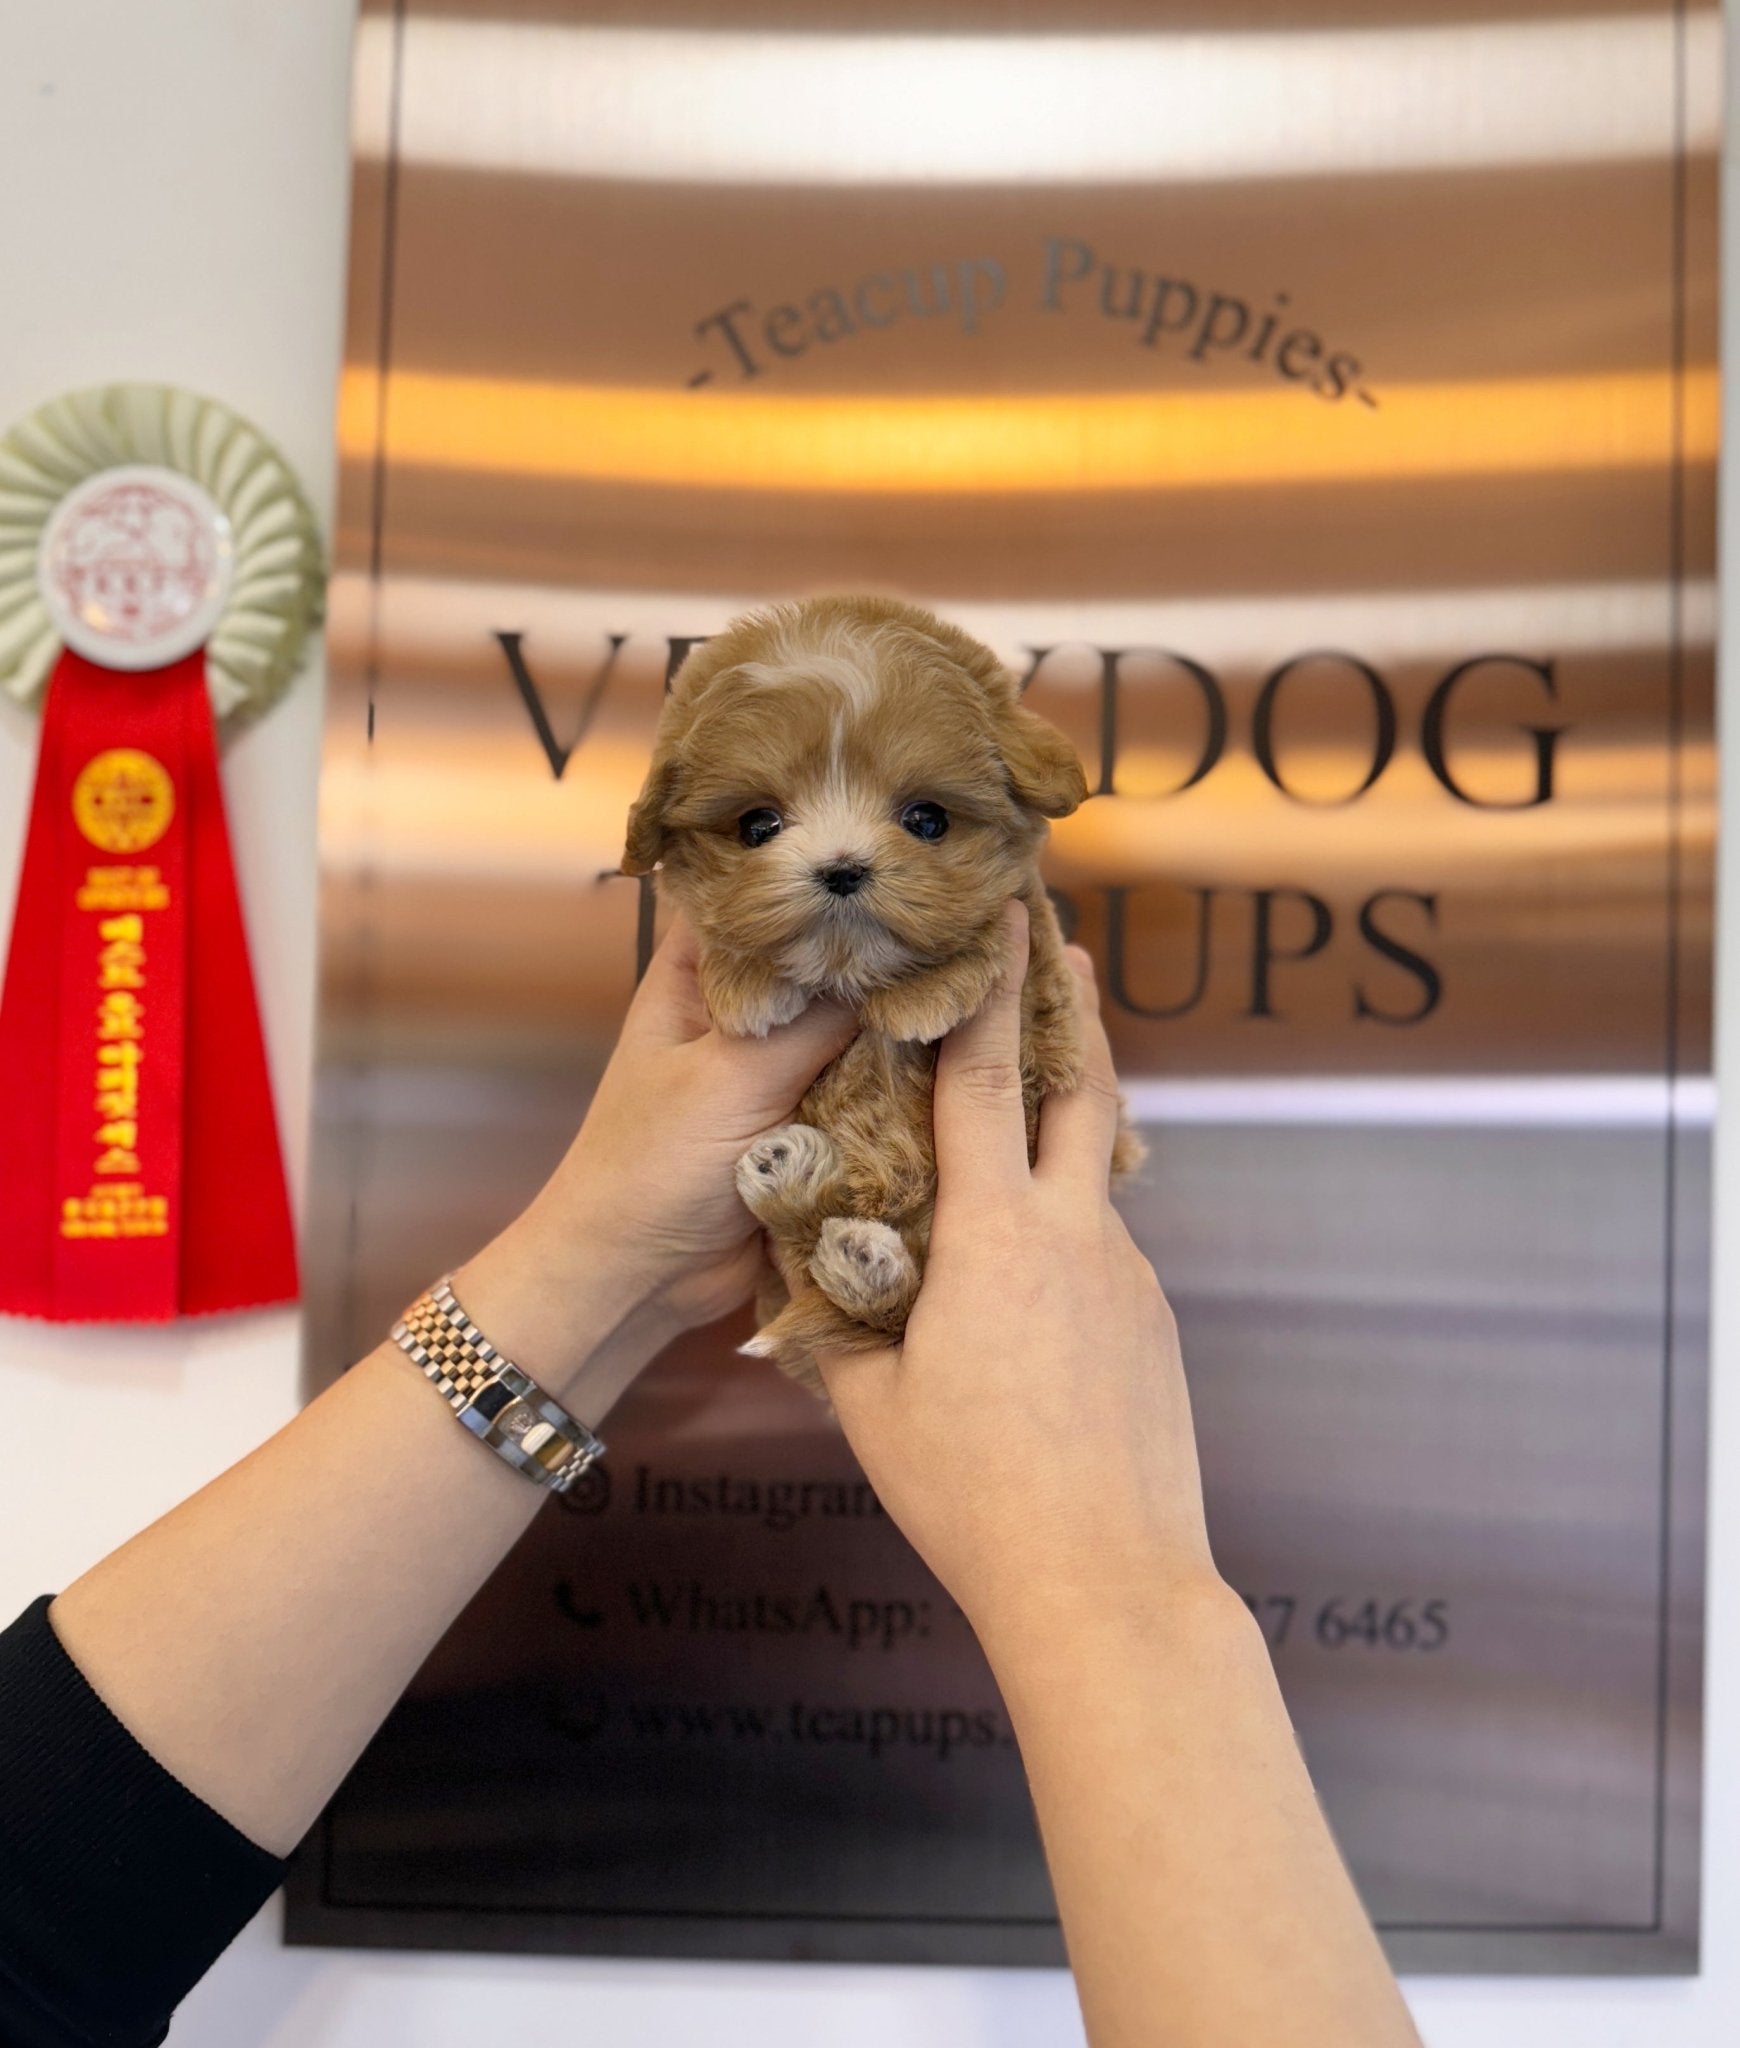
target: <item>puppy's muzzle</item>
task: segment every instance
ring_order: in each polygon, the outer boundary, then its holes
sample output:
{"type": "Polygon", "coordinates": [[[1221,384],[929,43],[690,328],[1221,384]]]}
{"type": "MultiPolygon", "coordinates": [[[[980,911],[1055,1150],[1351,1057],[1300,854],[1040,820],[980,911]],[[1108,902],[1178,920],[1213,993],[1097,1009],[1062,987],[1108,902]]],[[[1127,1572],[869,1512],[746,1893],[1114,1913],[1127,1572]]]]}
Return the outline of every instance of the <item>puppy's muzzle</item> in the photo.
{"type": "Polygon", "coordinates": [[[846,898],[858,892],[871,877],[868,866],[853,862],[837,862],[816,869],[816,876],[822,887],[835,897],[846,898]]]}

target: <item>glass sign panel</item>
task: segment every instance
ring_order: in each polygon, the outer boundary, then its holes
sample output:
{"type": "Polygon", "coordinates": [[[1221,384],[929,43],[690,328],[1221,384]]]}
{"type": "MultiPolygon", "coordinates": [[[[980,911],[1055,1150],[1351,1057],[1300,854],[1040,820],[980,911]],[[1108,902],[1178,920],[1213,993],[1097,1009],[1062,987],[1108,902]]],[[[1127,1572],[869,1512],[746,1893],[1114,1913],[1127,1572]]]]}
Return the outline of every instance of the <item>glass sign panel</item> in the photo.
{"type": "MultiPolygon", "coordinates": [[[[1099,958],[1119,1065],[1152,1155],[1124,1208],[1179,1311],[1219,1561],[1258,1613],[1332,1821],[1397,1962],[1416,1969],[1668,1970],[1695,1962],[1709,1117],[1717,19],[1714,9],[1594,0],[1230,0],[877,0],[412,0],[364,8],[358,37],[353,261],[322,833],[325,1022],[310,1257],[314,1379],[372,1348],[403,1304],[532,1194],[581,1116],[662,913],[652,890],[614,872],[667,678],[688,647],[754,601],[831,587],[892,590],[928,602],[992,644],[1081,749],[1095,796],[1054,831],[1047,872],[1064,919],[1099,958]]],[[[972,1635],[882,1512],[825,1412],[734,1348],[742,1320],[677,1345],[610,1418],[608,1463],[538,1522],[430,1661],[303,1851],[290,1898],[296,1940],[694,1955],[1055,1963],[1062,1953],[1017,1753],[972,1635]]]]}

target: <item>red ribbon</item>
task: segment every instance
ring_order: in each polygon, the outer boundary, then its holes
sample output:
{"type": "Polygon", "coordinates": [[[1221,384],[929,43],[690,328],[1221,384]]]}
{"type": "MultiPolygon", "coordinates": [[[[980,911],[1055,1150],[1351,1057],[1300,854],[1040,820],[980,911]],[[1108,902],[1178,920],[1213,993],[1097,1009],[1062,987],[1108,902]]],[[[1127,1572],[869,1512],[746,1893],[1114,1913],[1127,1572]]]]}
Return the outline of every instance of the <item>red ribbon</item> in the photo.
{"type": "Polygon", "coordinates": [[[0,1009],[0,1311],[71,1321],[156,1320],[291,1300],[297,1292],[294,1238],[263,1045],[225,819],[202,652],[152,672],[120,674],[63,650],[49,686],[23,869],[0,1009]]]}

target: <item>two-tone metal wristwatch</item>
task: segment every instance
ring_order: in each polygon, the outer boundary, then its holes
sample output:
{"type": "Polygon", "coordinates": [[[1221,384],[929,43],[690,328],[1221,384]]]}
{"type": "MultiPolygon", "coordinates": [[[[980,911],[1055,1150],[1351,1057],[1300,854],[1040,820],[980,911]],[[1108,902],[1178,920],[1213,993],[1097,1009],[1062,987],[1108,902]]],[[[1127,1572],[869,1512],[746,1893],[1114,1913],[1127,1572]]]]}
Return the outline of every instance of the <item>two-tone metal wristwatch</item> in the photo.
{"type": "Polygon", "coordinates": [[[488,1341],[455,1299],[448,1275],[422,1295],[393,1327],[391,1337],[445,1397],[462,1424],[514,1468],[554,1492],[563,1493],[605,1451],[603,1443],[488,1341]]]}

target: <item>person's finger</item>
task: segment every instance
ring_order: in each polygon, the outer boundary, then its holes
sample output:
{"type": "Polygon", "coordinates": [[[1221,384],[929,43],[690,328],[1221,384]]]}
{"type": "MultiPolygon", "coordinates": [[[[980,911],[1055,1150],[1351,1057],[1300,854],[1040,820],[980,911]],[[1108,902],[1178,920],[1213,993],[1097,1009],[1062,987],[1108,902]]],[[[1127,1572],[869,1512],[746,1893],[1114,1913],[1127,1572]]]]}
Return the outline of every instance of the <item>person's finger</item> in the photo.
{"type": "Polygon", "coordinates": [[[706,1034],[711,1024],[698,981],[698,938],[688,919],[680,911],[674,915],[665,936],[653,954],[630,1005],[624,1030],[665,1043],[685,1043],[706,1034]]]}
{"type": "Polygon", "coordinates": [[[933,1110],[939,1205],[973,1201],[1011,1188],[1028,1178],[1028,1156],[1021,1076],[1021,1001],[1028,954],[1028,927],[1025,906],[1016,900],[1007,907],[1004,932],[1005,956],[1002,977],[982,1008],[946,1036],[939,1048],[934,1085],[933,1110]]]}
{"type": "Polygon", "coordinates": [[[1101,1013],[1091,958],[1081,948],[1070,946],[1064,953],[1073,973],[1084,1056],[1082,1079],[1070,1093],[1048,1095],[1040,1109],[1036,1173],[1040,1178],[1080,1180],[1103,1192],[1107,1185],[1120,1114],[1119,1092],[1108,1038],[1101,1013]]]}

